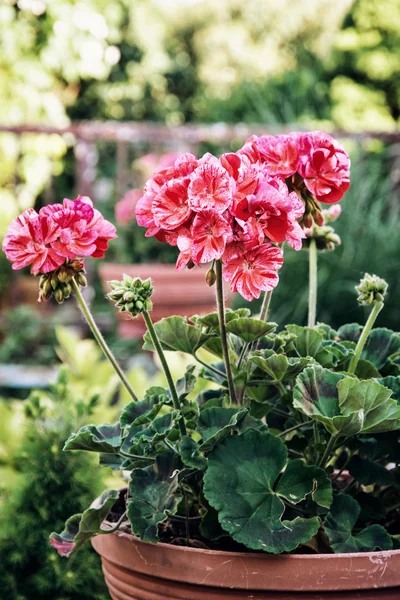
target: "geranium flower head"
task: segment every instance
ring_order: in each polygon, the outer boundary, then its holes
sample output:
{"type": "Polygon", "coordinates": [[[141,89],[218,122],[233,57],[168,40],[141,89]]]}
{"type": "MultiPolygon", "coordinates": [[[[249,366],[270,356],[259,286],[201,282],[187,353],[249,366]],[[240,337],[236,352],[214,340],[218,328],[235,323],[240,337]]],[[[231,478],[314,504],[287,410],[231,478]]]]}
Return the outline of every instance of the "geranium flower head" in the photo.
{"type": "Polygon", "coordinates": [[[66,261],[88,256],[98,257],[103,256],[110,240],[116,237],[116,231],[114,225],[104,219],[100,212],[93,208],[91,200],[86,197],[79,197],[74,201],[65,199],[63,203],[46,206],[37,213],[33,209],[29,209],[13,221],[10,226],[3,242],[3,250],[8,258],[13,264],[13,269],[22,269],[30,264],[32,274],[45,274],[56,270],[66,261]]]}
{"type": "Polygon", "coordinates": [[[305,184],[310,192],[321,202],[330,204],[335,203],[341,200],[344,194],[350,188],[350,160],[348,154],[340,143],[329,135],[319,131],[303,134],[299,139],[299,144],[300,156],[298,170],[299,174],[303,177],[305,184]]]}

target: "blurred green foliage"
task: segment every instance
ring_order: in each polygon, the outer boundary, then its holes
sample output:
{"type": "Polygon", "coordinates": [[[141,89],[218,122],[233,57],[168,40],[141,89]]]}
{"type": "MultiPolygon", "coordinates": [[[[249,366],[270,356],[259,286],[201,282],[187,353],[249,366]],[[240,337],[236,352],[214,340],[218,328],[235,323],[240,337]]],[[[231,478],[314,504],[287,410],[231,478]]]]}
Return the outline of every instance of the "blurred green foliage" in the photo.
{"type": "Polygon", "coordinates": [[[67,561],[59,557],[49,544],[48,537],[54,527],[59,526],[71,512],[78,512],[92,502],[102,488],[103,483],[96,472],[92,459],[77,453],[63,453],[62,448],[66,438],[78,427],[86,423],[95,408],[96,398],[79,399],[69,391],[65,372],[48,393],[33,393],[25,405],[25,416],[22,427],[23,435],[14,457],[14,464],[18,477],[11,488],[0,490],[0,587],[2,600],[98,600],[105,600],[109,598],[101,572],[100,559],[90,547],[86,548],[79,561],[67,561]]]}

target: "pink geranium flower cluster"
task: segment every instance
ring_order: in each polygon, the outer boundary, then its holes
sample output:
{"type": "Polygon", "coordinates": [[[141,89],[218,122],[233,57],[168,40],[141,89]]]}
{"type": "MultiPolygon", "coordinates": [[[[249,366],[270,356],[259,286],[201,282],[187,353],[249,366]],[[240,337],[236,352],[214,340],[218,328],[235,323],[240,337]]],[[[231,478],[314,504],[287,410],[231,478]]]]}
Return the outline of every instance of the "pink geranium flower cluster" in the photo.
{"type": "Polygon", "coordinates": [[[18,270],[31,265],[31,273],[35,274],[52,272],[65,263],[66,259],[73,260],[89,256],[102,258],[108,247],[108,243],[111,239],[116,238],[116,230],[113,224],[105,220],[99,211],[93,208],[93,202],[87,197],[79,197],[75,200],[64,199],[63,204],[56,204],[43,207],[38,213],[33,209],[28,209],[12,222],[4,239],[2,247],[7,257],[12,263],[12,268],[18,270]]]}
{"type": "Polygon", "coordinates": [[[296,189],[295,181],[302,181],[316,198],[330,203],[338,201],[349,186],[349,159],[341,146],[329,136],[317,132],[310,134],[291,134],[284,136],[251,137],[240,151],[226,154],[218,158],[208,153],[200,159],[189,153],[183,154],[170,166],[154,174],[145,184],[144,194],[136,204],[136,218],[138,224],[147,228],[146,236],[152,236],[179,249],[177,269],[222,260],[224,278],[230,283],[232,291],[237,291],[248,300],[259,297],[261,292],[273,289],[278,283],[277,272],[283,262],[283,255],[279,246],[285,241],[296,250],[301,249],[305,234],[298,221],[303,216],[305,208],[300,189],[296,189]]]}

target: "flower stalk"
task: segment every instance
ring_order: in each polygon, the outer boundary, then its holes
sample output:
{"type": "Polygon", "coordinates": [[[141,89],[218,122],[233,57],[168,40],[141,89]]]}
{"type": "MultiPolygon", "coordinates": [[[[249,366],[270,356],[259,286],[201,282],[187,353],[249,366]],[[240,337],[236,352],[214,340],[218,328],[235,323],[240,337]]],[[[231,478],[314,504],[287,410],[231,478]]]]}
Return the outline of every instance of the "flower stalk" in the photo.
{"type": "Polygon", "coordinates": [[[367,340],[368,336],[372,329],[377,317],[379,313],[382,309],[384,304],[383,302],[375,302],[359,339],[355,350],[355,354],[352,358],[348,369],[348,373],[353,374],[355,373],[359,360],[367,340]]]}
{"type": "Polygon", "coordinates": [[[85,301],[75,277],[73,277],[70,283],[71,287],[81,311],[102,351],[113,367],[118,376],[130,395],[134,401],[138,401],[138,398],[128,380],[106,342],[99,329],[88,306],[85,301]]]}
{"type": "Polygon", "coordinates": [[[311,239],[309,249],[309,291],[308,314],[308,327],[313,328],[316,323],[317,295],[317,250],[316,241],[313,239],[311,239]]]}
{"type": "Polygon", "coordinates": [[[155,329],[149,313],[148,311],[143,311],[143,316],[150,336],[155,349],[159,357],[171,394],[174,407],[180,414],[179,425],[180,431],[182,436],[186,435],[186,428],[181,410],[181,406],[174,382],[163,350],[155,329]]]}
{"type": "Polygon", "coordinates": [[[226,323],[224,297],[222,271],[222,263],[219,259],[216,263],[216,296],[220,329],[222,349],[230,397],[232,403],[237,405],[236,393],[233,378],[229,355],[228,338],[227,339],[226,323]]]}

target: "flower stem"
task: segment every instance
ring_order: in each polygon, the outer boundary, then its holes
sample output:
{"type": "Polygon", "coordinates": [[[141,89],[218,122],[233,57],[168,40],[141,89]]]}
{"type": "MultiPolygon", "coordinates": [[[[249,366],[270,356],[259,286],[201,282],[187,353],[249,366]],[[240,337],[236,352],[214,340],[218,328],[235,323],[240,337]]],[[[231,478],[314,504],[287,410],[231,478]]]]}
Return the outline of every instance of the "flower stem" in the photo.
{"type": "Polygon", "coordinates": [[[308,327],[314,327],[316,323],[317,294],[317,248],[315,240],[311,238],[309,249],[309,297],[308,320],[308,327]]]}
{"type": "Polygon", "coordinates": [[[273,290],[268,290],[270,291],[265,292],[261,308],[259,319],[263,321],[266,321],[268,316],[269,308],[273,290]]]}
{"type": "Polygon", "coordinates": [[[285,436],[285,435],[297,430],[304,426],[311,424],[313,421],[310,420],[305,422],[297,424],[294,426],[288,429],[277,434],[277,437],[281,437],[285,436]]]}
{"type": "Polygon", "coordinates": [[[86,302],[74,277],[71,279],[71,285],[78,304],[84,317],[86,320],[96,340],[104,354],[111,364],[123,384],[134,401],[138,401],[138,398],[121,368],[106,342],[95,322],[90,310],[86,302]]]}
{"type": "Polygon", "coordinates": [[[222,264],[219,259],[216,263],[216,295],[220,329],[222,349],[226,372],[230,397],[232,403],[237,405],[237,400],[230,362],[226,326],[224,298],[222,272],[222,264]]]}
{"type": "Polygon", "coordinates": [[[383,302],[379,302],[375,301],[374,305],[356,346],[355,354],[352,358],[348,369],[348,373],[354,374],[360,357],[363,350],[369,334],[372,328],[379,313],[383,307],[383,302]]]}
{"type": "Polygon", "coordinates": [[[145,311],[142,313],[144,319],[155,349],[159,357],[171,394],[174,407],[180,414],[179,425],[180,431],[182,436],[186,435],[186,428],[181,410],[181,406],[175,386],[173,379],[160,342],[150,316],[149,312],[145,311]]]}
{"type": "Polygon", "coordinates": [[[338,436],[337,434],[332,434],[332,435],[327,445],[324,453],[320,460],[318,462],[317,466],[321,468],[325,468],[325,466],[329,459],[331,453],[337,440],[338,436]]]}
{"type": "Polygon", "coordinates": [[[207,363],[201,359],[195,354],[194,357],[197,361],[200,364],[210,371],[223,378],[225,378],[226,374],[215,367],[214,366],[207,363]]]}

